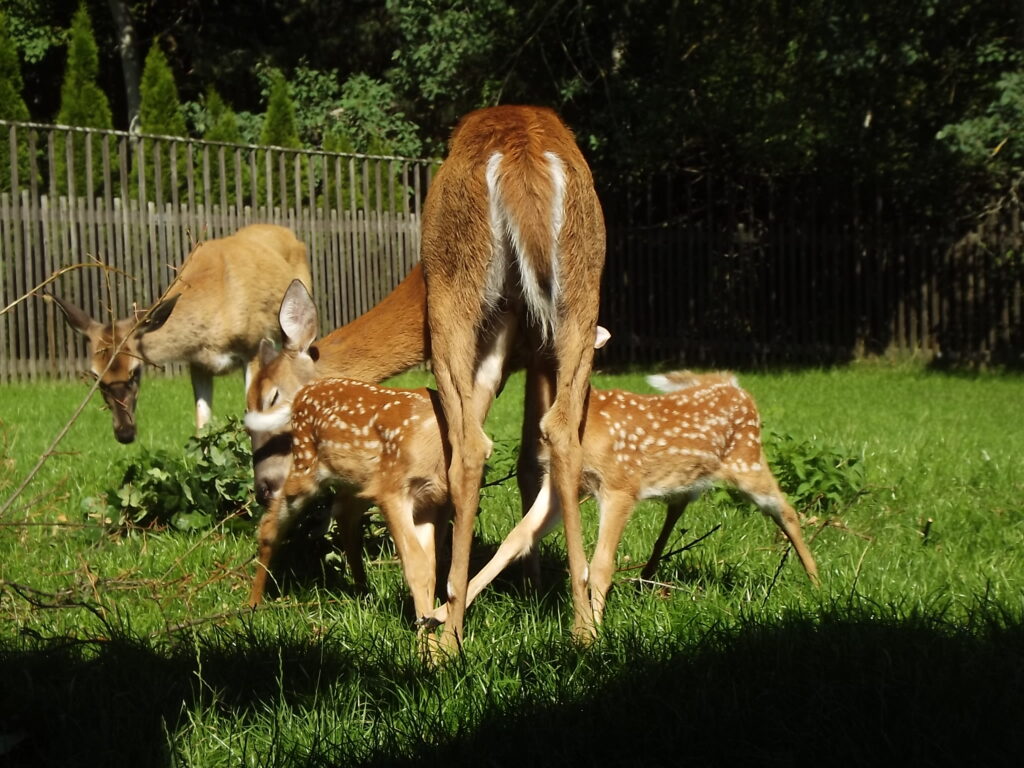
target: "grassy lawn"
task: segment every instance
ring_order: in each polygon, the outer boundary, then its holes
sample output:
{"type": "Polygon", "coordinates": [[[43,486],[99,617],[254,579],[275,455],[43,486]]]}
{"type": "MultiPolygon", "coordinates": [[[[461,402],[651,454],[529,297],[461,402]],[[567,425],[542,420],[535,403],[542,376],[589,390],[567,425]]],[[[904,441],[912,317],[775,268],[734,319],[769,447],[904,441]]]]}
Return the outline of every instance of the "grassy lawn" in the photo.
{"type": "MultiPolygon", "coordinates": [[[[404,585],[390,543],[372,523],[366,551],[371,585],[368,594],[353,593],[345,578],[304,578],[255,612],[244,610],[255,548],[252,524],[117,536],[84,514],[85,500],[119,483],[122,463],[147,451],[180,451],[191,433],[191,396],[187,380],[147,379],[140,400],[138,444],[119,446],[97,396],[29,487],[0,520],[0,765],[285,766],[456,764],[780,764],[1017,765],[1024,740],[1024,379],[1013,375],[948,376],[909,365],[862,364],[840,369],[740,373],[741,383],[757,398],[766,427],[814,451],[859,459],[866,472],[866,492],[848,504],[806,510],[805,535],[821,569],[822,587],[814,591],[768,520],[719,492],[690,507],[669,550],[709,536],[665,562],[654,586],[635,579],[661,523],[661,506],[647,501],[637,508],[620,548],[618,577],[599,640],[586,650],[567,639],[571,612],[562,537],[553,533],[541,548],[548,591],[534,596],[510,572],[469,609],[464,655],[439,669],[425,669],[417,658],[404,585]]],[[[0,417],[0,505],[38,459],[86,391],[81,383],[2,387],[0,417]]],[[[514,480],[483,492],[475,556],[482,562],[521,513],[514,480]]],[[[521,377],[514,377],[493,410],[489,430],[500,446],[515,442],[521,408],[521,377]]],[[[242,412],[241,376],[217,380],[216,414],[242,412]]],[[[650,392],[642,375],[596,375],[596,386],[650,392]]],[[[596,537],[596,509],[585,503],[589,547],[596,537]]],[[[401,386],[427,383],[428,374],[400,376],[401,386]]]]}

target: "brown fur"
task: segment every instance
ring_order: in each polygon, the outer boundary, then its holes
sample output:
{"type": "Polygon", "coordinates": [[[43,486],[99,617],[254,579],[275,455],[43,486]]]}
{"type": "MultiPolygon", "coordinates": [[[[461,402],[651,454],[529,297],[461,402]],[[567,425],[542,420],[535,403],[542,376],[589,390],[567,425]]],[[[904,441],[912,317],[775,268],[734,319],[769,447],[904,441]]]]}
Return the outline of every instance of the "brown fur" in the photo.
{"type": "Polygon", "coordinates": [[[258,568],[250,596],[250,605],[260,604],[276,545],[296,515],[325,481],[335,485],[343,514],[343,545],[356,582],[365,586],[365,575],[360,554],[359,518],[372,501],[378,505],[397,547],[418,617],[426,617],[434,607],[437,538],[443,534],[444,510],[447,492],[440,408],[434,393],[424,389],[410,390],[389,389],[346,379],[320,379],[299,390],[294,399],[291,414],[291,463],[282,493],[274,495],[260,523],[258,568]]]}
{"type": "Polygon", "coordinates": [[[551,449],[551,478],[563,508],[574,605],[574,634],[582,639],[594,635],[576,495],[581,469],[579,434],[592,360],[605,244],[603,218],[589,169],[571,133],[551,110],[526,106],[502,106],[467,114],[453,133],[448,154],[429,191],[424,208],[421,254],[427,281],[427,302],[434,370],[448,428],[452,457],[448,472],[455,517],[449,585],[449,615],[442,643],[451,650],[462,640],[470,545],[484,460],[491,446],[481,427],[500,383],[500,373],[524,315],[528,318],[525,344],[530,392],[538,392],[543,416],[533,432],[551,449]],[[564,181],[561,209],[556,210],[555,179],[564,181]],[[553,221],[561,220],[555,245],[553,221]],[[560,171],[552,171],[552,158],[560,171]],[[492,220],[492,209],[501,220],[492,220]]]}
{"type": "MultiPolygon", "coordinates": [[[[739,489],[778,525],[795,549],[811,582],[817,584],[817,566],[803,539],[798,518],[780,490],[763,454],[758,410],[751,396],[738,386],[730,373],[696,374],[681,372],[664,376],[683,388],[662,395],[640,395],[616,390],[591,392],[582,443],[584,468],[581,488],[595,497],[600,509],[600,535],[589,567],[591,595],[596,622],[601,621],[615,566],[615,554],[626,524],[640,498],[661,498],[667,502],[666,519],[641,577],[652,579],[669,537],[688,503],[714,482],[739,489]]],[[[546,483],[538,502],[507,536],[493,557],[472,580],[467,591],[470,602],[509,563],[529,553],[557,520],[559,513],[557,499],[549,503],[546,483]]],[[[447,618],[446,605],[433,614],[439,622],[447,618]]]]}
{"type": "Polygon", "coordinates": [[[163,302],[142,314],[142,322],[126,318],[107,325],[95,321],[72,303],[56,299],[70,325],[88,338],[92,371],[100,380],[105,399],[113,412],[115,434],[121,442],[131,442],[135,436],[135,405],[143,363],[187,362],[190,366],[196,402],[197,428],[204,425],[212,398],[212,376],[233,370],[253,357],[263,337],[277,335],[277,311],[283,293],[294,278],[311,287],[311,278],[305,246],[287,227],[257,223],[243,228],[233,235],[200,243],[190,254],[163,302]]]}

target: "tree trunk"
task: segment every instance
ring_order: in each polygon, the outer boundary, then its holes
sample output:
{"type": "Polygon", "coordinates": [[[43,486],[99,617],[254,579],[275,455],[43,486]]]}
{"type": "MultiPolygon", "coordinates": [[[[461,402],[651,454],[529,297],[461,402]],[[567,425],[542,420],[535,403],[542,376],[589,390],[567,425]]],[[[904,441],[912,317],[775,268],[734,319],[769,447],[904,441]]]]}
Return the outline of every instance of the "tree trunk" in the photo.
{"type": "Polygon", "coordinates": [[[117,32],[119,53],[121,57],[126,97],[128,125],[131,132],[138,131],[138,118],[140,107],[140,89],[141,73],[136,32],[126,0],[108,0],[108,4],[117,32]]]}

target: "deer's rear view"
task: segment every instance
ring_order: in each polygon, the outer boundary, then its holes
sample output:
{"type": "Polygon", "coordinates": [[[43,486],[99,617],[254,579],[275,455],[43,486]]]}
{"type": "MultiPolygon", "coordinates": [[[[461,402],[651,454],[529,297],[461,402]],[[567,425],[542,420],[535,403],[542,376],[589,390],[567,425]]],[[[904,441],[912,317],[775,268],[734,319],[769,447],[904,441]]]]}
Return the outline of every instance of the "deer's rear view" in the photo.
{"type": "Polygon", "coordinates": [[[586,588],[586,565],[576,497],[581,467],[579,437],[596,334],[600,278],[605,256],[605,225],[591,174],[571,132],[550,109],[508,105],[479,110],[464,117],[452,135],[449,152],[428,192],[423,214],[421,255],[427,284],[427,305],[434,374],[446,418],[451,457],[447,472],[455,518],[448,588],[449,620],[441,641],[448,650],[458,646],[462,637],[472,531],[479,498],[480,477],[491,443],[482,429],[516,335],[522,333],[530,376],[540,379],[536,430],[531,430],[550,447],[549,474],[563,510],[574,605],[574,633],[582,639],[593,635],[593,620],[586,588]]]}

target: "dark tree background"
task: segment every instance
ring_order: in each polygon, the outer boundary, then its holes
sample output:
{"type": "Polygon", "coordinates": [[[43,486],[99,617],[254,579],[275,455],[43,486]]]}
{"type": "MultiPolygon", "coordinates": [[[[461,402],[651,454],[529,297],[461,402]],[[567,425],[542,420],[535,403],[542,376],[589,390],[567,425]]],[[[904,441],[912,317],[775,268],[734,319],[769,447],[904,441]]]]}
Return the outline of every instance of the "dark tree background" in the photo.
{"type": "MultiPolygon", "coordinates": [[[[1024,113],[1024,4],[968,0],[847,1],[717,0],[256,0],[85,0],[101,52],[99,83],[111,101],[116,127],[127,128],[138,98],[131,86],[145,54],[156,39],[168,57],[192,132],[197,133],[207,89],[214,88],[238,114],[243,138],[257,137],[275,69],[287,77],[303,142],[320,144],[339,131],[346,147],[369,136],[401,136],[401,147],[439,154],[455,120],[471,108],[499,102],[540,103],[557,108],[574,128],[592,164],[618,177],[681,172],[833,177],[860,183],[883,179],[926,208],[942,209],[967,194],[989,201],[1013,185],[1024,167],[1024,154],[1018,147],[1024,113]]],[[[79,0],[1,0],[21,62],[25,98],[33,119],[49,121],[57,115],[68,28],[79,0]]]]}

